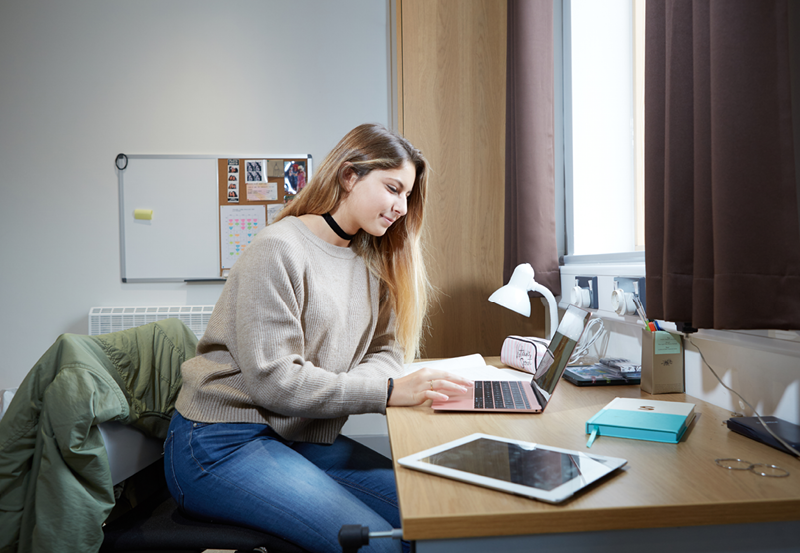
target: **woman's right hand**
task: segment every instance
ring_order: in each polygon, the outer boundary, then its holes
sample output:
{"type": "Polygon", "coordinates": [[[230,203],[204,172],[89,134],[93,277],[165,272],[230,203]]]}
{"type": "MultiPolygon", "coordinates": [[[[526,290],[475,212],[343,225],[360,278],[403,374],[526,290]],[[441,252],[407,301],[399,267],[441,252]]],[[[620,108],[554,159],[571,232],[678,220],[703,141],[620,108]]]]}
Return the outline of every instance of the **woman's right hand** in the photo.
{"type": "Polygon", "coordinates": [[[428,400],[436,400],[447,401],[451,395],[464,394],[473,386],[472,380],[445,371],[428,368],[424,368],[394,380],[394,386],[392,394],[388,402],[388,406],[417,406],[428,400]]]}

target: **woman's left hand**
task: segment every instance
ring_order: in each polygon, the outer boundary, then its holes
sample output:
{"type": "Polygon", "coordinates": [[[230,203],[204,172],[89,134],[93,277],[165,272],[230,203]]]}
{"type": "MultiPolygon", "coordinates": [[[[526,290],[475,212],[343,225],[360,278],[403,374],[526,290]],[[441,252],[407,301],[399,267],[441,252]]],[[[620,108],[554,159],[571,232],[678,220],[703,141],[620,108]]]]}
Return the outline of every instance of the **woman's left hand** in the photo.
{"type": "Polygon", "coordinates": [[[473,386],[472,380],[445,371],[428,368],[423,368],[394,381],[394,388],[387,406],[418,406],[428,400],[436,400],[447,401],[451,395],[464,394],[473,386]]]}

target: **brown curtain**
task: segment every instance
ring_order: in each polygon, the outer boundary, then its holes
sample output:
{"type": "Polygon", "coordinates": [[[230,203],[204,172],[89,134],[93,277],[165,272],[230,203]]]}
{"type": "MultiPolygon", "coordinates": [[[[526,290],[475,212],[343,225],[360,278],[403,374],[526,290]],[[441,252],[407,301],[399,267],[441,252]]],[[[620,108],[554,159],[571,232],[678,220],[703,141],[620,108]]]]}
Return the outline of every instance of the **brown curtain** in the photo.
{"type": "Polygon", "coordinates": [[[646,5],[645,134],[645,227],[648,315],[698,328],[733,329],[800,329],[800,238],[791,100],[789,10],[787,0],[648,0],[646,5]]]}
{"type": "Polygon", "coordinates": [[[554,119],[553,0],[508,0],[506,116],[505,216],[505,239],[504,276],[506,283],[519,263],[530,263],[534,269],[536,281],[551,290],[554,295],[560,295],[560,287],[555,216],[554,119]]]}

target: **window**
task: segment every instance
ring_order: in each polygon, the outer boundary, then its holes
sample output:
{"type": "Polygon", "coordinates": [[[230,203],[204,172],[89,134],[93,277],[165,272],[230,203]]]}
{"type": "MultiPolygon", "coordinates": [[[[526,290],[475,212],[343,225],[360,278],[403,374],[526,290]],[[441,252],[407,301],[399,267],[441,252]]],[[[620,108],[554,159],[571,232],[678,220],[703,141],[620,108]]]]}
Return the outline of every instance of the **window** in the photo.
{"type": "MultiPolygon", "coordinates": [[[[561,250],[569,256],[593,256],[644,251],[644,221],[643,212],[644,0],[564,0],[562,21],[563,59],[563,105],[565,229],[566,242],[561,250]]],[[[643,254],[633,258],[643,260],[643,254]]]]}
{"type": "MultiPolygon", "coordinates": [[[[617,319],[609,299],[619,277],[630,278],[644,277],[644,54],[645,0],[555,0],[555,37],[561,36],[562,50],[556,49],[556,99],[564,102],[556,107],[556,142],[563,140],[563,158],[557,157],[557,166],[563,165],[563,196],[564,213],[558,218],[563,230],[559,248],[565,257],[561,269],[562,305],[571,301],[571,292],[580,279],[596,277],[598,313],[606,318],[617,319]]],[[[800,332],[775,330],[723,331],[705,330],[703,337],[735,343],[745,340],[750,347],[765,347],[774,352],[785,346],[793,353],[800,342],[800,332]]]]}
{"type": "Polygon", "coordinates": [[[556,115],[556,129],[563,129],[563,243],[559,243],[564,262],[561,271],[562,304],[571,302],[579,284],[585,287],[587,277],[592,281],[593,304],[599,316],[636,323],[634,312],[619,312],[613,301],[613,292],[620,287],[640,294],[640,279],[645,276],[644,247],[643,157],[644,77],[644,0],[555,0],[555,36],[561,35],[562,50],[556,52],[556,83],[562,83],[562,91],[556,90],[556,98],[563,97],[562,120],[556,115]]]}

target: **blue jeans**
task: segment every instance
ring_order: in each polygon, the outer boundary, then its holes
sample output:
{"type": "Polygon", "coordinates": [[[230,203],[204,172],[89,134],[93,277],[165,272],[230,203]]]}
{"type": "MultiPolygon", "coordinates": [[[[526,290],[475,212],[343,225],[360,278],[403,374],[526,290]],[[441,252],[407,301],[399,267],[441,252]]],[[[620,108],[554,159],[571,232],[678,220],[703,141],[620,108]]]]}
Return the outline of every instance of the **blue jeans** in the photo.
{"type": "MultiPolygon", "coordinates": [[[[386,531],[400,526],[393,469],[389,459],[342,435],[331,445],[289,441],[282,438],[267,425],[243,423],[200,423],[187,420],[175,411],[165,444],[165,469],[169,490],[182,509],[195,518],[225,522],[255,528],[281,537],[313,552],[342,552],[337,537],[342,524],[358,524],[368,526],[371,531],[386,531]]],[[[369,546],[362,547],[361,552],[400,552],[401,542],[390,538],[371,539],[369,546]]]]}

